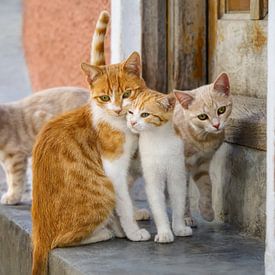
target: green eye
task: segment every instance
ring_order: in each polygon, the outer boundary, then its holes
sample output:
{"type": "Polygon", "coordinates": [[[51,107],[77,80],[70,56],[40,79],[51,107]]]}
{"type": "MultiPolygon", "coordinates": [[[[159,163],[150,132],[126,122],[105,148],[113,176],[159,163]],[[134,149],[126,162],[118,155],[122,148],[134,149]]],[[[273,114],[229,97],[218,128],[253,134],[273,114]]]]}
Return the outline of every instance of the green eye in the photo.
{"type": "Polygon", "coordinates": [[[219,108],[217,112],[218,114],[219,115],[223,114],[226,110],[226,106],[223,106],[219,108]]]}
{"type": "Polygon", "coordinates": [[[129,98],[131,94],[131,91],[126,91],[123,95],[122,97],[125,98],[129,98]]]}
{"type": "Polygon", "coordinates": [[[104,95],[99,97],[103,102],[107,102],[110,101],[110,97],[108,95],[104,95]]]}
{"type": "Polygon", "coordinates": [[[140,116],[144,118],[148,117],[150,114],[145,112],[143,114],[142,112],[140,116]]]}
{"type": "Polygon", "coordinates": [[[208,116],[205,114],[202,114],[198,115],[198,117],[200,120],[204,120],[208,119],[208,116]]]}

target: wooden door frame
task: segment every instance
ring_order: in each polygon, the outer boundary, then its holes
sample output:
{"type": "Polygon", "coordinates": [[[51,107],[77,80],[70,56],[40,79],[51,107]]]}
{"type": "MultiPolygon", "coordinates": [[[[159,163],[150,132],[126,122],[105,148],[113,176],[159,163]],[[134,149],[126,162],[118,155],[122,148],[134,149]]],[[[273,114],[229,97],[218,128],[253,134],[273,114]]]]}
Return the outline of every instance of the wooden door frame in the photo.
{"type": "Polygon", "coordinates": [[[151,88],[164,92],[169,92],[175,89],[191,89],[207,83],[207,0],[142,0],[142,45],[143,75],[147,84],[151,88]]]}

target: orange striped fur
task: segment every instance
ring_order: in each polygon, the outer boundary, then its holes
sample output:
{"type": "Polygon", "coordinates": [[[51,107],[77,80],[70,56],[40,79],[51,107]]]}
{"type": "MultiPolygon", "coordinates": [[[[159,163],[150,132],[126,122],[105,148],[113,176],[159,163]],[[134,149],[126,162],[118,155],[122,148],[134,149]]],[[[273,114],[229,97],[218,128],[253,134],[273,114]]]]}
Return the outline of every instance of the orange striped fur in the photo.
{"type": "Polygon", "coordinates": [[[122,105],[124,92],[128,89],[132,90],[127,99],[130,103],[144,86],[144,81],[140,78],[140,74],[135,66],[139,66],[139,57],[138,53],[133,53],[127,60],[119,64],[98,67],[86,64],[81,65],[84,71],[91,89],[90,103],[80,108],[54,119],[45,125],[38,136],[33,152],[33,192],[32,215],[33,226],[32,237],[34,250],[33,255],[33,275],[47,274],[47,266],[48,252],[53,248],[66,246],[97,241],[99,236],[101,241],[111,237],[105,226],[109,221],[115,206],[115,194],[112,182],[106,177],[102,162],[102,158],[109,160],[118,159],[123,153],[123,147],[125,140],[123,133],[114,129],[108,121],[95,124],[95,120],[98,115],[91,107],[96,106],[111,117],[123,117],[127,113],[128,105],[122,105]],[[98,97],[103,94],[115,96],[117,107],[122,109],[120,113],[108,109],[108,102],[104,102],[98,97]]]}
{"type": "Polygon", "coordinates": [[[148,124],[151,124],[158,127],[168,122],[172,118],[175,99],[173,94],[166,95],[156,91],[148,89],[145,89],[143,93],[140,93],[132,105],[132,109],[137,109],[141,112],[146,112],[150,114],[148,117],[143,118],[143,121],[148,124]]]}
{"type": "Polygon", "coordinates": [[[17,204],[21,199],[24,188],[24,182],[26,177],[27,161],[31,154],[35,139],[39,131],[46,122],[57,115],[67,111],[72,110],[87,103],[89,98],[89,90],[75,87],[59,87],[41,91],[23,99],[18,101],[4,104],[0,104],[0,161],[4,166],[7,177],[8,190],[1,198],[1,204],[17,204]]]}
{"type": "Polygon", "coordinates": [[[95,31],[94,32],[91,47],[91,56],[90,63],[94,65],[100,66],[101,65],[105,65],[104,41],[107,29],[108,24],[110,19],[109,13],[106,11],[102,11],[99,17],[97,22],[95,31]]]}

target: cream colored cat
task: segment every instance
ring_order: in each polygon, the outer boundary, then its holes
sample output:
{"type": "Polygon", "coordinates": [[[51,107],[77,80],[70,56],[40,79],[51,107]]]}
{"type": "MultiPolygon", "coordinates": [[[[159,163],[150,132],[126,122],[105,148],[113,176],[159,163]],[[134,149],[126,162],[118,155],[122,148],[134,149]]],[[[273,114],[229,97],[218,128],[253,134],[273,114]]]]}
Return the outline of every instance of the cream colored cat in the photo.
{"type": "Polygon", "coordinates": [[[27,161],[31,154],[35,138],[39,131],[46,121],[63,112],[79,107],[88,101],[89,97],[89,92],[85,89],[73,87],[61,87],[42,91],[19,101],[5,104],[0,104],[0,160],[1,161],[7,176],[8,191],[1,198],[1,204],[15,204],[20,202],[24,188],[24,182],[26,177],[27,161]]]}
{"type": "Polygon", "coordinates": [[[172,212],[172,227],[173,231],[176,236],[188,236],[192,235],[192,229],[184,224],[184,216],[186,193],[186,180],[184,166],[184,156],[183,151],[184,145],[182,140],[175,130],[172,123],[172,118],[175,102],[175,98],[173,94],[166,95],[147,89],[137,97],[127,115],[127,126],[135,133],[139,133],[139,149],[143,173],[145,180],[145,188],[147,196],[157,228],[157,234],[155,237],[155,242],[166,243],[173,242],[174,236],[171,230],[166,208],[165,199],[165,189],[167,188],[171,204],[172,212]]]}
{"type": "MultiPolygon", "coordinates": [[[[27,161],[31,154],[35,138],[42,126],[50,119],[64,112],[72,110],[81,106],[88,102],[90,95],[89,90],[77,87],[56,87],[58,88],[49,89],[37,92],[37,93],[19,101],[5,104],[0,104],[0,162],[2,162],[7,178],[8,189],[1,199],[1,204],[16,204],[20,202],[24,188],[24,182],[26,177],[27,161]]],[[[91,64],[98,66],[105,64],[104,47],[104,40],[109,20],[109,13],[104,11],[99,15],[92,41],[91,54],[91,64]]],[[[143,212],[137,212],[138,218],[143,212]]]]}
{"type": "MultiPolygon", "coordinates": [[[[222,72],[212,84],[203,86],[191,91],[175,91],[175,95],[178,100],[174,113],[173,122],[177,130],[180,134],[184,142],[184,147],[185,161],[187,173],[187,187],[188,189],[191,176],[198,188],[200,194],[199,203],[199,209],[202,216],[205,220],[210,221],[214,220],[214,212],[212,206],[212,185],[209,173],[209,165],[214,154],[224,140],[224,129],[227,121],[232,109],[232,100],[230,94],[230,87],[228,75],[222,72]]],[[[185,216],[187,225],[194,226],[195,222],[191,215],[190,210],[189,198],[188,197],[185,216]]]]}

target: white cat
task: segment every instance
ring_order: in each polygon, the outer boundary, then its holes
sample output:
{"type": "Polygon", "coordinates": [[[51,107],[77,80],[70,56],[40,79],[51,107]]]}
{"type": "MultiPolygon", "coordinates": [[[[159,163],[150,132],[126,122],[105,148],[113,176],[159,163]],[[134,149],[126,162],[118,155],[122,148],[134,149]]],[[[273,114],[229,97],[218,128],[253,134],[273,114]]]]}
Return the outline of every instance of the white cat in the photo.
{"type": "Polygon", "coordinates": [[[157,234],[155,237],[155,242],[164,243],[174,242],[174,236],[171,230],[165,202],[165,188],[167,188],[172,210],[172,227],[173,231],[176,236],[188,236],[192,235],[192,228],[185,225],[184,218],[186,195],[186,181],[183,148],[183,142],[173,126],[172,121],[173,110],[175,105],[175,98],[173,94],[165,95],[148,89],[141,93],[133,103],[127,115],[127,126],[134,132],[140,134],[139,143],[139,149],[144,178],[145,178],[145,189],[157,228],[157,234]]]}

